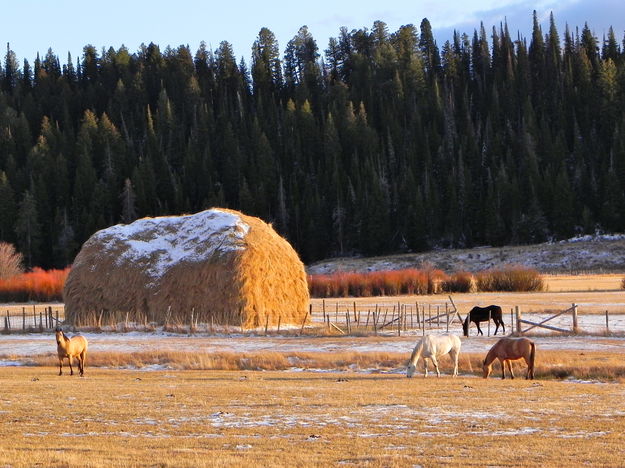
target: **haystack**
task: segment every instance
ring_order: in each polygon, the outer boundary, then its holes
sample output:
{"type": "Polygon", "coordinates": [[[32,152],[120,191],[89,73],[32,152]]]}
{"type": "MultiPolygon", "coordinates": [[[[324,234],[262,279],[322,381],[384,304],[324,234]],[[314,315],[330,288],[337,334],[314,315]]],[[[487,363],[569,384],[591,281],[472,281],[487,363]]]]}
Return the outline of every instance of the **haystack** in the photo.
{"type": "Polygon", "coordinates": [[[77,326],[105,324],[120,318],[140,323],[147,322],[189,324],[192,316],[194,322],[234,325],[250,328],[281,324],[302,324],[308,313],[309,296],[304,266],[290,244],[276,233],[271,226],[259,219],[231,210],[214,208],[192,215],[173,217],[144,218],[127,225],[118,225],[96,232],[83,246],[75,260],[64,289],[66,319],[77,326]]]}

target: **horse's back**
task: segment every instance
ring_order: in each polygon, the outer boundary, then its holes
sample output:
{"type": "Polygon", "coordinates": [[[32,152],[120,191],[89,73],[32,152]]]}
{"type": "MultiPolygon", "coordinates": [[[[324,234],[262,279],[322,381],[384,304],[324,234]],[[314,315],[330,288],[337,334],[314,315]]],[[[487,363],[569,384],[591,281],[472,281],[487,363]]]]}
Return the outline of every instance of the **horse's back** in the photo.
{"type": "Polygon", "coordinates": [[[458,350],[461,345],[461,341],[459,337],[455,335],[430,335],[425,338],[429,338],[426,348],[429,352],[435,355],[443,355],[449,353],[453,349],[458,350]]]}
{"type": "Polygon", "coordinates": [[[70,342],[71,342],[74,349],[79,352],[86,352],[88,348],[88,342],[86,338],[84,336],[80,335],[76,335],[71,338],[70,342]]]}
{"type": "Polygon", "coordinates": [[[484,319],[488,318],[489,314],[493,317],[493,316],[502,314],[502,310],[500,306],[496,305],[488,305],[490,306],[482,307],[478,306],[474,306],[468,314],[473,318],[484,318],[484,319]]]}
{"type": "Polygon", "coordinates": [[[514,359],[517,359],[526,355],[531,349],[533,342],[529,339],[525,337],[505,337],[498,341],[495,346],[498,346],[500,352],[503,356],[507,356],[514,359]]]}

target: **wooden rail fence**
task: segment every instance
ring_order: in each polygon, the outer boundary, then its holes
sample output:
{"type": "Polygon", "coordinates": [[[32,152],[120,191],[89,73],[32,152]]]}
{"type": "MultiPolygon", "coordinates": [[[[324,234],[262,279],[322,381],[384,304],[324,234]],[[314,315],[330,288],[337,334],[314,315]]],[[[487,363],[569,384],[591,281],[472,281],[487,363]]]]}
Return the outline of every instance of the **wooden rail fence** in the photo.
{"type": "Polygon", "coordinates": [[[6,309],[3,319],[4,324],[3,333],[10,333],[14,331],[19,331],[38,332],[49,331],[55,329],[57,325],[61,323],[58,310],[54,311],[51,306],[46,306],[42,309],[37,310],[34,304],[31,312],[30,307],[22,307],[21,313],[12,313],[6,309]]]}

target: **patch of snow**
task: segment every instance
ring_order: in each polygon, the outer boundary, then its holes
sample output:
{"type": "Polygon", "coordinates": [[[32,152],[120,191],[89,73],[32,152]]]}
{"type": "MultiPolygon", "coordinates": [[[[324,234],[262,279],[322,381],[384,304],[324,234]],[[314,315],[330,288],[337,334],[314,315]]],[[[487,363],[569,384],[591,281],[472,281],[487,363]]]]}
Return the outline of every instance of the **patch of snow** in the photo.
{"type": "Polygon", "coordinates": [[[146,273],[155,280],[160,278],[173,266],[182,262],[195,263],[207,260],[233,250],[240,250],[244,248],[243,242],[250,228],[238,215],[216,209],[211,209],[193,215],[150,218],[140,219],[128,225],[119,224],[96,232],[88,242],[102,245],[105,250],[114,250],[119,253],[117,262],[119,266],[138,263],[144,265],[146,273]]]}
{"type": "Polygon", "coordinates": [[[15,367],[26,366],[30,364],[30,362],[25,360],[24,361],[20,360],[0,360],[0,367],[15,367]]]}
{"type": "Polygon", "coordinates": [[[564,434],[557,435],[557,437],[562,438],[581,438],[596,437],[600,437],[608,434],[610,432],[604,431],[599,431],[591,432],[579,431],[574,433],[564,434]]]}

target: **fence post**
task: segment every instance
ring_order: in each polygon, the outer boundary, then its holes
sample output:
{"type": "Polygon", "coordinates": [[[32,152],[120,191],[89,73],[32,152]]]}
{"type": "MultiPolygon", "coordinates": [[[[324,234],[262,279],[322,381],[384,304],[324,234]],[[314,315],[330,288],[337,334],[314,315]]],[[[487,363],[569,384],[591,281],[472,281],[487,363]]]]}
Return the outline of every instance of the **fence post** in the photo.
{"type": "Polygon", "coordinates": [[[431,304],[428,304],[428,319],[429,327],[431,330],[432,326],[432,319],[431,304]]]}
{"type": "Polygon", "coordinates": [[[489,309],[488,320],[488,336],[490,336],[490,328],[491,316],[491,312],[489,309]]]}
{"type": "Polygon", "coordinates": [[[373,315],[373,325],[374,333],[377,337],[377,318],[378,320],[377,314],[378,316],[377,309],[377,303],[376,306],[376,310],[374,310],[373,315]]]}
{"type": "Polygon", "coordinates": [[[312,304],[310,304],[309,309],[304,318],[302,323],[299,335],[301,336],[303,332],[308,316],[308,314],[310,314],[312,320],[312,304]]]}
{"type": "Polygon", "coordinates": [[[511,308],[510,311],[510,329],[513,330],[514,330],[514,319],[513,308],[511,308]]]}
{"type": "Polygon", "coordinates": [[[607,309],[605,312],[606,330],[606,332],[609,333],[609,313],[607,309]]]}
{"type": "Polygon", "coordinates": [[[23,331],[25,331],[26,327],[26,317],[24,308],[22,308],[22,317],[23,331]]]}
{"type": "Polygon", "coordinates": [[[520,306],[515,306],[516,318],[517,333],[520,335],[522,330],[521,317],[521,311],[519,307],[520,306]]]}
{"type": "Polygon", "coordinates": [[[574,302],[572,305],[573,329],[574,334],[578,333],[578,321],[577,310],[577,306],[574,302]]]}

